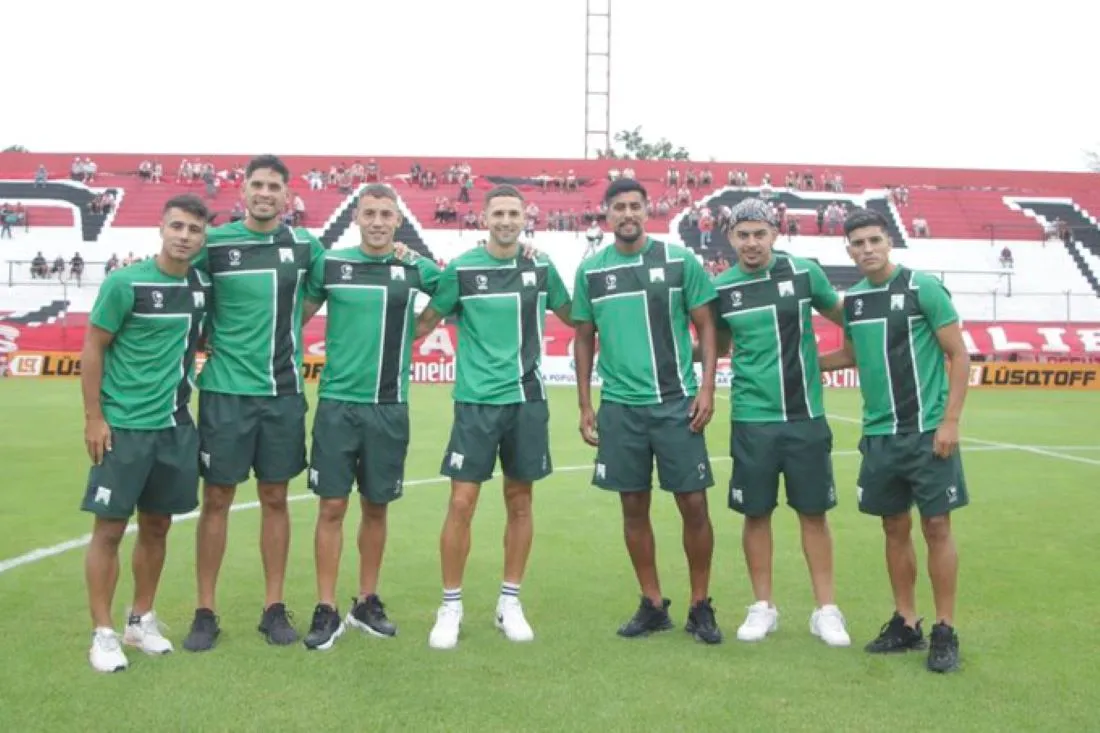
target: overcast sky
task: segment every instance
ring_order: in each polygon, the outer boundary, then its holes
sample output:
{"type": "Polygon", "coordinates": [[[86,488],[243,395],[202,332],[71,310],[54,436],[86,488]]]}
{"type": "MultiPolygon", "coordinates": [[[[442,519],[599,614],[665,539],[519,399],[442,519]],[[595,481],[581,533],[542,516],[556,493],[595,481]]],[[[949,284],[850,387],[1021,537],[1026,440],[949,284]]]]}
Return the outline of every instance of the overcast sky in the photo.
{"type": "MultiPolygon", "coordinates": [[[[0,145],[21,144],[35,151],[425,155],[527,157],[584,157],[585,0],[417,0],[346,3],[324,0],[290,3],[200,0],[179,3],[16,0],[4,3],[0,64],[8,81],[0,122],[0,145]]],[[[1081,170],[1084,149],[1100,147],[1100,102],[1095,92],[1095,41],[1100,25],[1100,3],[1062,0],[1018,4],[1019,12],[996,0],[831,0],[788,0],[782,4],[736,0],[612,0],[612,130],[639,125],[652,137],[666,136],[701,160],[1081,170]]]]}

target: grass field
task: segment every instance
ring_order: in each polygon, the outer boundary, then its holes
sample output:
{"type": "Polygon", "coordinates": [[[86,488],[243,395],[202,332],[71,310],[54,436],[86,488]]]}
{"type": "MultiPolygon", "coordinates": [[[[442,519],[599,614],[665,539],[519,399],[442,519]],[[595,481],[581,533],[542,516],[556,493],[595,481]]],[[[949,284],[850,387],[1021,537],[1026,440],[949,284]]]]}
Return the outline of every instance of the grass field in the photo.
{"type": "MultiPolygon", "coordinates": [[[[1100,396],[1050,392],[972,392],[964,422],[965,457],[972,504],[955,519],[961,562],[958,626],[964,667],[952,676],[926,673],[923,654],[874,659],[860,649],[892,611],[879,524],[855,511],[857,425],[834,418],[836,474],[841,503],[832,516],[839,602],[848,619],[854,647],[830,650],[807,632],[812,599],[792,514],[785,509],[776,514],[776,599],[781,615],[780,632],[759,645],[740,644],[733,634],[751,600],[739,542],[740,520],[724,507],[728,476],[726,403],[707,436],[719,481],[711,506],[717,541],[712,593],[727,642],[704,648],[679,630],[643,640],[622,640],[613,632],[637,607],[637,589],[622,542],[618,500],[589,486],[592,452],[578,440],[572,389],[552,393],[554,475],[535,489],[536,540],[522,596],[537,637],[532,645],[512,645],[493,630],[492,617],[500,576],[503,511],[498,484],[486,486],[474,528],[474,545],[464,585],[466,621],[458,650],[431,651],[426,640],[440,596],[437,542],[449,489],[436,475],[451,420],[446,387],[417,387],[412,395],[413,431],[405,497],[394,506],[380,592],[401,632],[393,641],[348,634],[328,653],[268,647],[255,631],[262,599],[257,510],[244,509],[231,518],[230,544],[218,591],[223,638],[213,653],[152,659],[131,650],[131,669],[123,675],[97,675],[86,663],[89,632],[80,547],[0,572],[0,730],[282,731],[299,730],[501,730],[1008,731],[1097,729],[1100,694],[1100,574],[1100,396]]],[[[24,381],[0,380],[0,409],[5,429],[0,455],[7,476],[0,505],[0,562],[86,534],[91,519],[77,510],[88,465],[82,447],[78,384],[74,381],[24,381]]],[[[174,527],[157,607],[177,648],[187,630],[193,606],[194,520],[174,527]]],[[[301,479],[294,483],[293,530],[287,599],[304,633],[315,601],[311,537],[316,510],[301,479]]],[[[663,496],[655,505],[659,564],[674,620],[682,624],[687,606],[687,580],[674,504],[663,496]]],[[[355,591],[354,521],[348,522],[341,582],[342,612],[355,591]]],[[[857,393],[831,390],[826,405],[838,419],[858,416],[857,393]]],[[[131,591],[127,554],[115,607],[118,621],[131,591]]],[[[918,596],[923,614],[932,615],[928,583],[922,576],[918,596]]],[[[237,501],[255,500],[253,487],[243,486],[237,501]]]]}

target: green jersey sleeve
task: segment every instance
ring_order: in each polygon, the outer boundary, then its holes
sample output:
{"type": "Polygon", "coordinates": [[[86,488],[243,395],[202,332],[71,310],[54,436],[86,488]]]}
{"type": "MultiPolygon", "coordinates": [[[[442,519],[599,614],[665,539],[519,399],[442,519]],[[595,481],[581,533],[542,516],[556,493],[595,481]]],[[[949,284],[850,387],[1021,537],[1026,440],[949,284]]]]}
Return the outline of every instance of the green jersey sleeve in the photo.
{"type": "Polygon", "coordinates": [[[134,304],[134,292],[130,282],[123,277],[107,277],[101,286],[89,317],[89,322],[94,326],[110,333],[115,334],[119,331],[130,315],[134,304]]]}
{"type": "Polygon", "coordinates": [[[550,310],[555,311],[569,304],[570,302],[570,296],[559,273],[553,263],[548,260],[548,291],[547,304],[550,310]]]}
{"type": "Polygon", "coordinates": [[[415,264],[418,269],[422,288],[424,292],[430,296],[435,294],[439,283],[442,271],[438,265],[430,259],[425,257],[416,259],[415,264]]]}
{"type": "Polygon", "coordinates": [[[815,262],[809,261],[808,266],[811,288],[811,302],[813,307],[820,312],[828,311],[834,308],[840,300],[838,293],[829,281],[823,269],[815,262]]]}
{"type": "Polygon", "coordinates": [[[717,292],[713,283],[704,268],[694,256],[690,254],[684,258],[684,300],[686,307],[690,311],[717,299],[717,292]]]}
{"type": "Polygon", "coordinates": [[[325,257],[323,256],[315,262],[311,260],[311,264],[305,280],[304,297],[308,300],[318,303],[324,303],[326,299],[327,294],[324,287],[324,268],[325,257]]]}
{"type": "Polygon", "coordinates": [[[946,289],[940,280],[932,276],[926,276],[918,275],[916,279],[919,286],[919,308],[933,330],[937,331],[943,327],[959,320],[958,314],[946,289]]]}
{"type": "Polygon", "coordinates": [[[205,244],[204,245],[192,260],[191,262],[191,266],[205,274],[209,275],[208,250],[205,244]]]}
{"type": "Polygon", "coordinates": [[[459,284],[457,271],[452,262],[440,274],[437,281],[435,291],[429,305],[434,310],[442,316],[447,316],[454,312],[459,302],[459,284]]]}
{"type": "Polygon", "coordinates": [[[578,267],[575,278],[574,289],[571,313],[571,319],[575,322],[588,322],[593,321],[592,309],[587,288],[587,278],[585,269],[582,267],[578,267]]]}

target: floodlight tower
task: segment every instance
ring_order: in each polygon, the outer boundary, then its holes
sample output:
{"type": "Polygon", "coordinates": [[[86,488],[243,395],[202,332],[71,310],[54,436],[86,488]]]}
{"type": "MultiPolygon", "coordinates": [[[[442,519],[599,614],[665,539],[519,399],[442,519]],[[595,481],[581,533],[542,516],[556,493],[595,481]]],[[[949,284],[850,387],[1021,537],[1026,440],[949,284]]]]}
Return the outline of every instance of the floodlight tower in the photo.
{"type": "Polygon", "coordinates": [[[611,149],[610,114],[611,37],[611,0],[586,0],[586,48],[585,71],[585,159],[597,158],[597,151],[611,149]]]}

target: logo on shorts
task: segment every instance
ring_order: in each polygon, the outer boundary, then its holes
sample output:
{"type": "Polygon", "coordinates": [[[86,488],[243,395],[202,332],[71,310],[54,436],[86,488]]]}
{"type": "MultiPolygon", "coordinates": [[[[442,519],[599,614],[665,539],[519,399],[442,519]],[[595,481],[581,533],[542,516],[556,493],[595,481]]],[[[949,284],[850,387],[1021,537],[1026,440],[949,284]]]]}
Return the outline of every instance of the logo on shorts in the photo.
{"type": "Polygon", "coordinates": [[[294,254],[292,248],[279,248],[279,258],[281,263],[294,263],[294,254]]]}
{"type": "Polygon", "coordinates": [[[837,500],[835,485],[830,484],[827,495],[828,501],[831,503],[835,503],[837,500]]]}
{"type": "Polygon", "coordinates": [[[97,487],[94,499],[94,503],[101,504],[105,506],[109,505],[112,493],[111,489],[101,486],[97,487]]]}
{"type": "Polygon", "coordinates": [[[857,503],[862,503],[863,495],[864,492],[863,487],[857,485],[856,489],[857,495],[857,503]]]}
{"type": "Polygon", "coordinates": [[[536,273],[532,272],[523,272],[521,277],[522,279],[522,284],[525,286],[535,286],[537,283],[537,278],[536,273]]]}
{"type": "Polygon", "coordinates": [[[697,465],[697,469],[699,474],[699,479],[705,479],[707,475],[707,464],[702,462],[697,465]]]}
{"type": "Polygon", "coordinates": [[[393,491],[394,496],[398,497],[402,495],[403,491],[403,481],[400,479],[398,479],[395,484],[393,491]]]}
{"type": "Polygon", "coordinates": [[[732,503],[739,504],[743,504],[743,489],[735,488],[731,487],[730,494],[730,499],[732,503]]]}
{"type": "Polygon", "coordinates": [[[199,453],[200,457],[200,460],[204,467],[210,468],[211,462],[211,453],[203,451],[199,453]]]}
{"type": "Polygon", "coordinates": [[[308,475],[309,482],[312,486],[316,487],[319,483],[319,470],[314,468],[310,468],[308,475]]]}
{"type": "Polygon", "coordinates": [[[947,488],[946,493],[948,503],[952,504],[957,503],[958,499],[958,490],[956,486],[952,485],[947,488]]]}
{"type": "Polygon", "coordinates": [[[231,249],[228,254],[230,266],[235,267],[239,266],[241,264],[242,256],[240,250],[236,249],[231,249]]]}
{"type": "Polygon", "coordinates": [[[201,308],[205,307],[205,294],[201,291],[192,291],[194,307],[197,308],[201,308]]]}
{"type": "Polygon", "coordinates": [[[342,264],[340,270],[340,276],[342,281],[348,281],[352,279],[353,271],[352,265],[348,264],[342,264]]]}
{"type": "Polygon", "coordinates": [[[164,297],[161,291],[153,290],[151,295],[153,302],[153,307],[156,309],[163,309],[164,305],[164,297]]]}
{"type": "Polygon", "coordinates": [[[650,278],[650,282],[665,282],[665,273],[663,268],[659,267],[655,268],[650,268],[649,273],[650,278]]]}
{"type": "Polygon", "coordinates": [[[782,281],[778,283],[778,294],[781,296],[793,296],[795,293],[793,281],[782,281]]]}
{"type": "Polygon", "coordinates": [[[544,471],[548,470],[549,463],[549,459],[548,454],[544,453],[542,457],[542,470],[544,471]]]}
{"type": "Polygon", "coordinates": [[[864,309],[864,303],[862,298],[857,298],[854,303],[854,314],[857,316],[862,316],[864,309]]]}
{"type": "Polygon", "coordinates": [[[617,285],[617,279],[615,274],[607,274],[605,277],[605,282],[607,290],[611,291],[616,289],[617,285]]]}
{"type": "Polygon", "coordinates": [[[391,266],[390,270],[391,280],[394,281],[400,280],[401,281],[405,281],[405,271],[404,267],[400,266],[391,266]]]}
{"type": "Polygon", "coordinates": [[[488,289],[488,277],[484,274],[478,274],[475,278],[476,286],[479,291],[483,291],[488,289]]]}
{"type": "Polygon", "coordinates": [[[595,472],[596,478],[601,479],[606,479],[606,468],[605,464],[601,463],[597,463],[595,467],[595,472]]]}
{"type": "Polygon", "coordinates": [[[905,307],[905,294],[892,294],[890,301],[890,310],[903,311],[905,307]]]}
{"type": "Polygon", "coordinates": [[[450,467],[454,469],[462,469],[464,461],[464,455],[460,453],[453,452],[450,454],[449,463],[450,467]]]}

